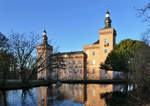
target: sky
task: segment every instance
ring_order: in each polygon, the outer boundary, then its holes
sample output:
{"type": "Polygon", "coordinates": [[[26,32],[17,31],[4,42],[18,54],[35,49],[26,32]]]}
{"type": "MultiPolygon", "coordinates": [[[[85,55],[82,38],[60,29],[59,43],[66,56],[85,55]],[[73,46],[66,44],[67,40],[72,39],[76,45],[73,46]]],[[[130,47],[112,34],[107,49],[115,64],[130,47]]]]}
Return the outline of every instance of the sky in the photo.
{"type": "Polygon", "coordinates": [[[106,10],[110,11],[112,23],[112,27],[116,29],[117,33],[116,41],[118,44],[121,40],[130,38],[131,39],[141,40],[141,34],[147,30],[148,25],[142,21],[142,18],[137,17],[137,8],[141,8],[145,6],[148,0],[0,0],[0,32],[7,36],[11,31],[22,33],[26,33],[33,32],[40,34],[42,38],[42,33],[45,27],[47,33],[48,39],[53,41],[51,45],[59,47],[59,51],[63,52],[72,51],[78,51],[83,50],[84,45],[91,44],[100,38],[99,37],[98,30],[104,28],[104,23],[106,10]]]}

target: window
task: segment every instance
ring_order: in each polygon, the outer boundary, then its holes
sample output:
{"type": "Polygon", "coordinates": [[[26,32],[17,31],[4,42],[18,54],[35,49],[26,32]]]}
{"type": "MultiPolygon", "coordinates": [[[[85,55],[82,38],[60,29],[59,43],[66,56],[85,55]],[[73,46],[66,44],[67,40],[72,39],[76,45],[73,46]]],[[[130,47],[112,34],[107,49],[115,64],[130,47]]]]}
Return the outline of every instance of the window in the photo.
{"type": "Polygon", "coordinates": [[[44,72],[42,70],[41,74],[41,78],[44,78],[44,72]]]}
{"type": "Polygon", "coordinates": [[[72,61],[69,61],[69,64],[72,64],[72,61]]]}
{"type": "Polygon", "coordinates": [[[108,40],[106,39],[104,39],[104,46],[109,46],[108,40]]]}
{"type": "Polygon", "coordinates": [[[86,53],[88,57],[89,55],[88,51],[87,53],[86,53]]]}
{"type": "Polygon", "coordinates": [[[72,73],[72,71],[73,70],[69,69],[69,73],[72,73]]]}
{"type": "Polygon", "coordinates": [[[67,69],[64,69],[64,73],[67,73],[66,70],[67,69]]]}
{"type": "Polygon", "coordinates": [[[95,51],[94,52],[93,50],[92,55],[95,56],[95,51]]]}
{"type": "Polygon", "coordinates": [[[89,70],[87,69],[86,73],[89,73],[89,70]]]}
{"type": "Polygon", "coordinates": [[[81,98],[82,94],[81,89],[79,89],[79,95],[81,98]]]}
{"type": "Polygon", "coordinates": [[[93,92],[93,96],[95,96],[95,91],[94,88],[92,94],[93,92]]]}
{"type": "Polygon", "coordinates": [[[80,68],[80,74],[82,74],[82,70],[80,68]]]}
{"type": "Polygon", "coordinates": [[[95,70],[93,68],[93,74],[95,74],[95,70]]]}
{"type": "Polygon", "coordinates": [[[108,51],[108,49],[104,49],[104,53],[107,53],[108,51]]]}
{"type": "Polygon", "coordinates": [[[81,60],[80,61],[79,59],[78,64],[81,65],[81,60]]]}
{"type": "Polygon", "coordinates": [[[87,66],[89,64],[88,60],[87,62],[87,66]]]}
{"type": "Polygon", "coordinates": [[[95,60],[94,61],[93,59],[92,64],[95,65],[95,60]]]}
{"type": "Polygon", "coordinates": [[[76,75],[77,71],[77,70],[75,69],[73,70],[76,75]]]}
{"type": "Polygon", "coordinates": [[[58,69],[58,74],[60,74],[61,76],[62,71],[58,69]]]}
{"type": "Polygon", "coordinates": [[[74,60],[73,62],[74,66],[76,63],[74,60]]]}
{"type": "Polygon", "coordinates": [[[71,67],[72,65],[72,61],[68,61],[68,66],[71,67]]]}
{"type": "Polygon", "coordinates": [[[107,71],[104,71],[104,74],[107,74],[107,71]]]}
{"type": "Polygon", "coordinates": [[[55,74],[57,75],[58,74],[58,70],[56,68],[55,70],[55,74]]]}
{"type": "Polygon", "coordinates": [[[67,61],[64,61],[65,66],[67,63],[67,61]]]}
{"type": "Polygon", "coordinates": [[[76,72],[77,75],[79,72],[79,70],[78,69],[75,70],[76,72]]]}
{"type": "Polygon", "coordinates": [[[74,95],[76,95],[77,91],[76,93],[76,89],[74,89],[74,95]]]}
{"type": "Polygon", "coordinates": [[[104,39],[104,43],[107,44],[108,42],[108,40],[106,39],[104,39]]]}
{"type": "Polygon", "coordinates": [[[69,65],[69,61],[65,61],[65,63],[63,64],[69,65]]]}

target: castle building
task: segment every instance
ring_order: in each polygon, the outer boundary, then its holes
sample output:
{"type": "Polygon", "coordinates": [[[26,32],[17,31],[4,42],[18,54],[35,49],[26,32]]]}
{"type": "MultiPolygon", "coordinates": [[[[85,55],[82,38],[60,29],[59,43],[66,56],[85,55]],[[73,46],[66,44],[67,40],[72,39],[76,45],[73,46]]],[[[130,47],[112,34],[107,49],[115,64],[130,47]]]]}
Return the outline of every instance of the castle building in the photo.
{"type": "MultiPolygon", "coordinates": [[[[104,62],[109,53],[113,50],[115,42],[116,37],[116,33],[115,29],[111,27],[111,23],[110,14],[109,12],[106,12],[106,17],[104,23],[105,24],[104,28],[100,29],[99,32],[99,40],[95,42],[92,44],[83,46],[83,51],[65,52],[64,52],[60,54],[63,58],[64,59],[65,67],[64,69],[57,69],[57,75],[59,72],[59,78],[62,79],[94,79],[109,78],[113,78],[113,72],[111,71],[107,71],[109,72],[100,69],[100,64],[104,62]]],[[[41,45],[37,46],[37,57],[38,55],[38,58],[44,49],[44,53],[43,57],[45,58],[51,54],[52,54],[53,51],[52,46],[48,45],[47,40],[46,31],[44,31],[43,36],[43,42],[41,45]]],[[[43,73],[43,71],[38,74],[38,78],[46,76],[46,77],[50,76],[50,73],[54,73],[49,69],[45,69],[43,73]]]]}
{"type": "Polygon", "coordinates": [[[37,78],[49,78],[51,75],[50,76],[51,72],[50,74],[50,69],[47,69],[50,67],[47,67],[47,62],[48,64],[49,59],[46,59],[51,55],[53,51],[53,47],[49,45],[47,41],[48,40],[45,29],[43,32],[42,42],[43,40],[42,44],[37,46],[37,56],[39,59],[39,64],[38,62],[39,70],[38,68],[39,73],[37,74],[37,78]]]}

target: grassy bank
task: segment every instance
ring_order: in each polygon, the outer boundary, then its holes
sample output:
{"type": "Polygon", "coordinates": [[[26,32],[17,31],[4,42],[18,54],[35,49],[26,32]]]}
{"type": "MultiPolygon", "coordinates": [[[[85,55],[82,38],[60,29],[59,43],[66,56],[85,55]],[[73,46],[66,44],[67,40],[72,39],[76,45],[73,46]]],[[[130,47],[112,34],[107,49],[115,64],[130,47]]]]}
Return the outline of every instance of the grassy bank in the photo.
{"type": "MultiPolygon", "coordinates": [[[[46,80],[30,80],[29,83],[22,83],[22,81],[20,80],[6,80],[5,85],[3,85],[3,80],[0,80],[0,89],[3,90],[19,89],[29,88],[43,86],[48,86],[48,85],[56,83],[58,81],[54,81],[50,80],[52,81],[46,80]]],[[[124,80],[119,80],[115,79],[111,80],[113,79],[102,79],[100,80],[59,80],[59,82],[64,83],[68,83],[75,84],[79,83],[84,84],[123,84],[128,82],[124,80]]]]}

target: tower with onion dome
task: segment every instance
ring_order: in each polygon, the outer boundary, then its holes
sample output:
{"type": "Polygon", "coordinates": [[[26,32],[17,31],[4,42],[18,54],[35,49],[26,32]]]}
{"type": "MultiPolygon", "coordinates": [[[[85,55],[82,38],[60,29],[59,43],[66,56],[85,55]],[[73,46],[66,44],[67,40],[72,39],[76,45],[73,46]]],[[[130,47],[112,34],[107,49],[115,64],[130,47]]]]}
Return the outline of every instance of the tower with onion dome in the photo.
{"type": "Polygon", "coordinates": [[[116,33],[115,29],[111,27],[111,24],[112,22],[110,18],[110,14],[107,10],[105,19],[104,24],[104,28],[99,30],[99,35],[100,43],[99,41],[100,51],[100,58],[101,56],[100,61],[101,63],[104,62],[108,54],[113,50],[115,42],[116,37],[116,33]]]}
{"type": "Polygon", "coordinates": [[[37,58],[39,59],[38,66],[39,67],[38,70],[39,72],[37,74],[37,78],[40,79],[47,79],[52,75],[50,75],[52,70],[51,69],[49,64],[50,62],[49,58],[53,51],[53,47],[52,46],[48,44],[48,39],[46,30],[44,30],[43,33],[42,40],[42,44],[38,45],[37,48],[37,58]]]}

